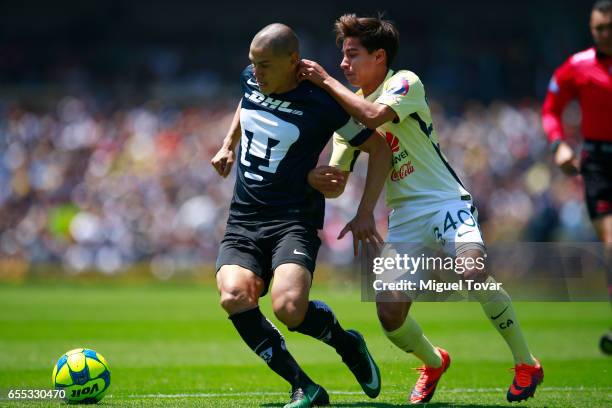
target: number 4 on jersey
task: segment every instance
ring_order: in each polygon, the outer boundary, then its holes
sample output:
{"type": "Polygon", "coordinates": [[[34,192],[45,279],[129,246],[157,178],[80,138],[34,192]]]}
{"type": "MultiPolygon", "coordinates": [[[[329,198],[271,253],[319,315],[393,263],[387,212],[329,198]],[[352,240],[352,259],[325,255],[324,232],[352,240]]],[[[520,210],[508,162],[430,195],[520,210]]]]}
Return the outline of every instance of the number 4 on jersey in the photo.
{"type": "Polygon", "coordinates": [[[445,217],[444,224],[444,233],[452,227],[455,231],[459,224],[464,224],[468,226],[472,227],[476,226],[476,222],[471,213],[464,209],[462,209],[457,212],[456,216],[458,220],[458,222],[454,220],[450,212],[447,212],[445,217]]]}

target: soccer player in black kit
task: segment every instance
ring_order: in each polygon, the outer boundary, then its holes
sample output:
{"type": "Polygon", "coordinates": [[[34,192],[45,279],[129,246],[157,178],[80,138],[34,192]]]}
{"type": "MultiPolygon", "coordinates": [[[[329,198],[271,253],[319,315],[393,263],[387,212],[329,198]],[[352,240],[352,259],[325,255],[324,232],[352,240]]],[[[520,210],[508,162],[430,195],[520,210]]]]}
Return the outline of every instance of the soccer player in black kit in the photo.
{"type": "Polygon", "coordinates": [[[363,194],[356,216],[344,229],[352,231],[354,241],[383,243],[374,225],[373,210],[391,165],[391,153],[383,138],[354,121],[331,96],[309,82],[298,83],[299,45],[295,32],[283,24],[270,24],[256,34],[251,43],[249,57],[252,63],[241,74],[242,98],[222,147],[210,162],[221,176],[226,177],[237,160],[237,178],[225,235],[221,243],[216,266],[221,305],[245,343],[268,364],[271,369],[292,385],[291,401],[284,408],[297,408],[329,404],[329,397],[323,387],[314,383],[291,356],[279,331],[261,312],[258,306],[259,298],[267,293],[270,282],[275,277],[270,289],[274,314],[288,329],[311,336],[333,347],[354,375],[366,394],[374,399],[380,391],[380,373],[369,352],[361,334],[354,330],[344,330],[329,306],[321,301],[308,301],[320,240],[316,232],[323,226],[324,210],[324,196],[307,184],[307,173],[316,166],[321,152],[335,131],[351,144],[369,153],[368,172],[363,194]],[[390,167],[369,164],[387,162],[390,167]],[[233,151],[240,141],[240,147],[237,156],[233,151]]]}

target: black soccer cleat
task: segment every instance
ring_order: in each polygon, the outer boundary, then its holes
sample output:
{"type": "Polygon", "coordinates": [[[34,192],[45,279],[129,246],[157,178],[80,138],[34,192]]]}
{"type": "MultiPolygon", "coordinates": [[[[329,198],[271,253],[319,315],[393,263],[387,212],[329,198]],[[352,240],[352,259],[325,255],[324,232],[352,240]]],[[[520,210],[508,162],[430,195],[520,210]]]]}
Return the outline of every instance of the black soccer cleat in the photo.
{"type": "Polygon", "coordinates": [[[347,330],[347,333],[356,338],[357,342],[357,348],[350,354],[343,356],[343,361],[354,375],[366,395],[371,398],[375,398],[379,395],[381,388],[381,379],[379,369],[368,350],[366,343],[362,335],[357,330],[347,330]]]}
{"type": "Polygon", "coordinates": [[[290,402],[282,408],[305,408],[329,405],[329,396],[325,389],[319,385],[315,384],[311,384],[293,389],[290,402]]]}

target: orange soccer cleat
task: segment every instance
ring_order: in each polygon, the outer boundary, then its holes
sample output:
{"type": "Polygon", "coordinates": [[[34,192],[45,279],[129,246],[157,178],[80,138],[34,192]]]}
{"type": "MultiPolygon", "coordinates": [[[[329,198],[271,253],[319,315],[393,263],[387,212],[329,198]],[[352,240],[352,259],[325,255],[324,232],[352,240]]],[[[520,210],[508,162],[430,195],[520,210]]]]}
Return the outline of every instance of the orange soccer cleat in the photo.
{"type": "Polygon", "coordinates": [[[443,373],[447,370],[450,365],[451,360],[447,351],[441,348],[437,347],[437,349],[440,353],[442,358],[442,365],[437,368],[423,366],[416,369],[421,372],[420,376],[411,392],[410,401],[413,404],[417,404],[429,402],[433,396],[439,381],[443,373]]]}
{"type": "Polygon", "coordinates": [[[509,402],[522,401],[534,396],[537,386],[543,382],[544,374],[543,370],[538,360],[536,360],[536,365],[532,366],[525,364],[518,364],[514,367],[515,375],[514,379],[507,393],[507,399],[509,402]]]}

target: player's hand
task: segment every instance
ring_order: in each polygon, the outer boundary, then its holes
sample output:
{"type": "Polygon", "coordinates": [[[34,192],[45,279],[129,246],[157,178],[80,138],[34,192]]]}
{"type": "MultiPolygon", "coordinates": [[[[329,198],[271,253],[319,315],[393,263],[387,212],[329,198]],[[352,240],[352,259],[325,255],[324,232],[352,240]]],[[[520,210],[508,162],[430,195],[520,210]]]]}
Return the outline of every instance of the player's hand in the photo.
{"type": "Polygon", "coordinates": [[[342,239],[350,230],[353,236],[354,255],[357,256],[360,240],[364,249],[368,243],[374,246],[374,248],[377,252],[384,245],[384,241],[378,232],[376,228],[373,212],[369,211],[358,211],[355,217],[343,228],[338,237],[338,239],[342,239]]]}
{"type": "Polygon", "coordinates": [[[225,147],[222,147],[215,155],[211,160],[211,163],[220,176],[226,178],[229,174],[232,168],[235,158],[235,152],[225,147]]]}
{"type": "Polygon", "coordinates": [[[311,60],[302,59],[298,67],[298,81],[308,80],[314,83],[315,85],[322,86],[325,80],[329,78],[329,74],[317,63],[311,60]]]}
{"type": "Polygon", "coordinates": [[[309,185],[325,195],[339,195],[343,192],[346,180],[342,171],[336,168],[329,166],[318,166],[310,171],[307,178],[309,185]]]}
{"type": "Polygon", "coordinates": [[[570,145],[562,141],[559,145],[554,155],[554,161],[557,166],[567,175],[572,176],[579,174],[579,162],[575,155],[573,150],[570,145]]]}

